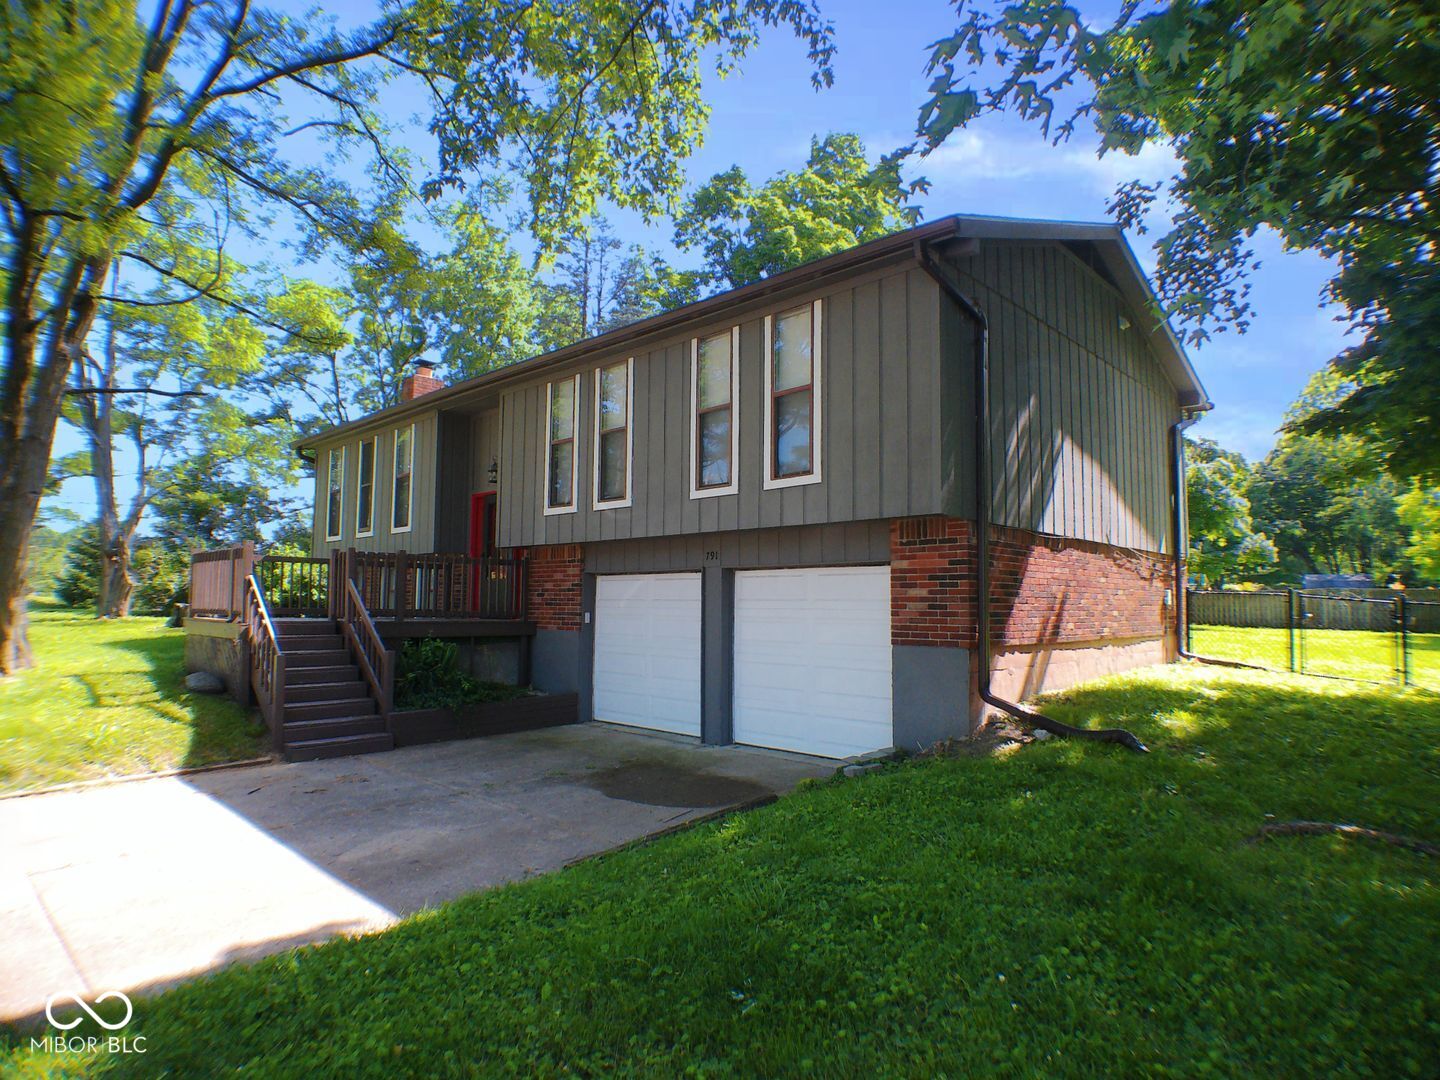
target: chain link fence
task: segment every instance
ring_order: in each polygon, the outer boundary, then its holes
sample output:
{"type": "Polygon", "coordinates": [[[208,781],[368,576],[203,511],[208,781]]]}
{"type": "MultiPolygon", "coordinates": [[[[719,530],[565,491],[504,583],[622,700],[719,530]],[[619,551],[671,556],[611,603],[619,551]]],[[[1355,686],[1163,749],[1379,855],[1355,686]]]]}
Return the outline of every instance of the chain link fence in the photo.
{"type": "Polygon", "coordinates": [[[1440,692],[1440,599],[1415,599],[1397,591],[1388,595],[1350,595],[1292,590],[1246,592],[1189,590],[1187,594],[1187,650],[1199,655],[1239,661],[1277,670],[1407,687],[1418,687],[1440,692]]]}

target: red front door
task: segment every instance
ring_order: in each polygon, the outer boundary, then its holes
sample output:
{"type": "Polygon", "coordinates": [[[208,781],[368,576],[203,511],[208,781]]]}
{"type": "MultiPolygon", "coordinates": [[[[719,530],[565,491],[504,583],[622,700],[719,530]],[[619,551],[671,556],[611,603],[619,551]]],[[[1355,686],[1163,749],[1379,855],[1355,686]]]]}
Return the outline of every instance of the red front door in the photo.
{"type": "MultiPolygon", "coordinates": [[[[486,558],[495,555],[496,525],[496,491],[472,493],[470,513],[469,554],[472,558],[486,558]]],[[[472,570],[470,586],[472,610],[478,609],[480,601],[480,588],[483,571],[477,567],[472,570]]]]}

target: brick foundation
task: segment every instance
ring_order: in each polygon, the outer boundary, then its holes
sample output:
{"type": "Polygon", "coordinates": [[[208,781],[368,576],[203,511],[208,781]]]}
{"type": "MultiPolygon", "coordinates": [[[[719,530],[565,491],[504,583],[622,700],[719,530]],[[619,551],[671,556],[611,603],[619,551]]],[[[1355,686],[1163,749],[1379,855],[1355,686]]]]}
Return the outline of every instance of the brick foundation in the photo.
{"type": "MultiPolygon", "coordinates": [[[[992,683],[997,693],[1019,699],[1112,672],[1175,658],[1173,590],[1173,564],[1169,556],[1132,551],[1101,544],[996,527],[991,530],[991,639],[994,661],[992,683]]],[[[973,649],[977,645],[976,556],[973,524],[965,520],[929,517],[895,520],[891,526],[891,615],[893,644],[973,649]]]]}
{"type": "Polygon", "coordinates": [[[554,545],[531,548],[528,553],[527,596],[529,617],[538,630],[578,631],[581,627],[582,581],[584,566],[584,550],[582,545],[554,545]]]}

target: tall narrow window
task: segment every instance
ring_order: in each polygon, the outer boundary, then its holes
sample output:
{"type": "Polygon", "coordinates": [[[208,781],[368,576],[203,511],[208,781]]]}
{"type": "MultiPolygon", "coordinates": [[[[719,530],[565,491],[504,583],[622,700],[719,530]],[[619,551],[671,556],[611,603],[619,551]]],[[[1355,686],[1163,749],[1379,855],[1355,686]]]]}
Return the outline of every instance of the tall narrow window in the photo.
{"type": "Polygon", "coordinates": [[[356,522],[356,537],[372,536],[374,524],[374,480],[376,440],[372,438],[360,442],[357,461],[356,522]]]}
{"type": "Polygon", "coordinates": [[[340,447],[335,447],[328,451],[327,466],[326,541],[341,540],[343,525],[343,496],[344,450],[340,447]]]}
{"type": "Polygon", "coordinates": [[[737,490],[738,425],[737,421],[739,328],[734,326],[730,331],[692,340],[692,400],[694,404],[691,435],[691,498],[734,494],[737,490]]]}
{"type": "Polygon", "coordinates": [[[632,359],[596,370],[595,483],[594,505],[597,510],[631,505],[630,492],[631,457],[631,427],[630,422],[633,363],[632,359]]]}
{"type": "Polygon", "coordinates": [[[766,373],[766,488],[771,488],[819,482],[820,478],[820,413],[821,361],[819,345],[820,303],[816,303],[766,319],[767,354],[766,373]]]}
{"type": "Polygon", "coordinates": [[[392,532],[405,532],[410,530],[413,500],[414,425],[395,430],[393,458],[392,532]]]}
{"type": "Polygon", "coordinates": [[[575,434],[579,380],[579,375],[549,384],[547,408],[548,418],[546,454],[546,513],[574,512],[576,499],[575,452],[575,434]]]}

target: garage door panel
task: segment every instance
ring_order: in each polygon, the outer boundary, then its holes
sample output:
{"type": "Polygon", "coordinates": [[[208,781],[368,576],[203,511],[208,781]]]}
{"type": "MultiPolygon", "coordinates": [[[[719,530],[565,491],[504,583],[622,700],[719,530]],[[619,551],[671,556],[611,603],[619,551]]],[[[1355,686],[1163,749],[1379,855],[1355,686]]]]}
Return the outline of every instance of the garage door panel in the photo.
{"type": "Polygon", "coordinates": [[[700,667],[701,601],[700,574],[687,574],[603,576],[597,579],[596,590],[593,713],[596,719],[699,737],[700,731],[700,667]]]}
{"type": "Polygon", "coordinates": [[[734,737],[739,742],[835,757],[850,756],[891,745],[891,650],[889,620],[889,575],[887,566],[741,572],[736,575],[734,737]]]}

